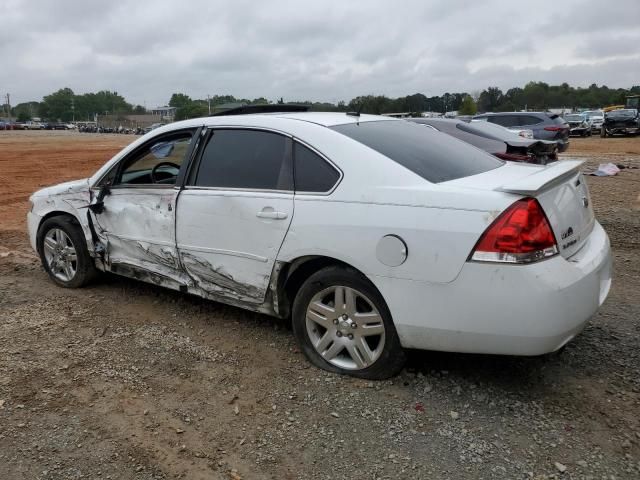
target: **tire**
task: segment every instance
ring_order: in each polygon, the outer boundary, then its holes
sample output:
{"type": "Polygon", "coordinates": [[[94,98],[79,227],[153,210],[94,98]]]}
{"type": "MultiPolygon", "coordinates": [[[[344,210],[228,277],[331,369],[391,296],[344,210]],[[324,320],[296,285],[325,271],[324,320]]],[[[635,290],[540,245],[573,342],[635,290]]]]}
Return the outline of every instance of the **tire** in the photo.
{"type": "Polygon", "coordinates": [[[303,283],[294,300],[292,312],[293,332],[302,351],[312,364],[324,370],[370,380],[381,380],[395,375],[401,370],[406,360],[405,352],[402,348],[387,305],[375,287],[360,273],[348,267],[331,266],[314,273],[303,283]],[[336,296],[344,300],[338,302],[343,306],[336,308],[336,296]]]}
{"type": "Polygon", "coordinates": [[[45,220],[39,228],[37,238],[37,247],[43,267],[51,279],[60,286],[67,288],[79,288],[88,284],[98,273],[93,260],[89,253],[82,230],[70,216],[57,216],[45,220]]]}

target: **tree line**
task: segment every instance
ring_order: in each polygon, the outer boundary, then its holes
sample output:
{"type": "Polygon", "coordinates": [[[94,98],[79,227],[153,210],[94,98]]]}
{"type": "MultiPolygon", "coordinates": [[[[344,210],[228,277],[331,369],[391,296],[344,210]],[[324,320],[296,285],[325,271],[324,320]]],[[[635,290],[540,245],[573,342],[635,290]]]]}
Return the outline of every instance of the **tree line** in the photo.
{"type": "MultiPolygon", "coordinates": [[[[445,93],[438,96],[427,96],[421,93],[395,98],[379,95],[358,96],[347,102],[341,100],[337,103],[294,100],[286,102],[310,106],[311,111],[356,111],[373,114],[433,112],[442,113],[456,111],[460,114],[472,115],[478,112],[491,112],[527,110],[546,110],[550,108],[563,108],[570,110],[581,108],[593,109],[611,105],[624,104],[626,95],[640,94],[640,84],[627,89],[620,88],[614,89],[593,84],[588,87],[573,87],[565,83],[553,86],[543,82],[529,82],[523,87],[513,87],[504,92],[499,87],[490,87],[478,92],[445,93]]],[[[115,91],[102,91],[78,95],[69,88],[64,88],[44,97],[41,102],[33,101],[19,104],[11,109],[11,115],[19,121],[27,121],[34,117],[50,120],[73,121],[93,120],[96,114],[124,115],[145,113],[146,109],[140,105],[133,105],[115,91]]],[[[217,95],[204,99],[194,99],[183,93],[174,93],[169,99],[169,106],[176,107],[176,120],[205,116],[222,105],[233,104],[247,105],[273,103],[285,103],[283,97],[273,102],[263,97],[251,99],[237,98],[231,95],[217,95]]]]}

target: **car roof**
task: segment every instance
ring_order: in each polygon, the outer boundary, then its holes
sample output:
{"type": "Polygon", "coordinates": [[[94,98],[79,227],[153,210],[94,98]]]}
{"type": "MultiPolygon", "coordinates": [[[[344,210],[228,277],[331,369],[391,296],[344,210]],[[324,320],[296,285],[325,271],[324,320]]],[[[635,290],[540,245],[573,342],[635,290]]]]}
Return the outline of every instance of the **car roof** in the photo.
{"type": "Polygon", "coordinates": [[[268,119],[276,119],[305,122],[316,124],[321,126],[330,127],[338,125],[370,122],[377,121],[402,121],[404,120],[384,116],[363,114],[359,115],[352,114],[348,114],[344,112],[278,112],[276,113],[262,113],[224,116],[220,115],[196,118],[172,123],[163,126],[157,132],[176,130],[174,129],[197,127],[203,125],[207,126],[224,125],[250,125],[257,122],[263,124],[268,119]]]}
{"type": "Polygon", "coordinates": [[[529,111],[525,112],[489,112],[477,115],[474,117],[487,116],[493,116],[514,115],[514,114],[521,115],[552,115],[552,112],[538,111],[529,111]]]}
{"type": "Polygon", "coordinates": [[[405,120],[417,123],[423,123],[444,124],[467,123],[462,120],[454,118],[440,118],[418,117],[413,118],[409,118],[405,119],[405,120]]]}

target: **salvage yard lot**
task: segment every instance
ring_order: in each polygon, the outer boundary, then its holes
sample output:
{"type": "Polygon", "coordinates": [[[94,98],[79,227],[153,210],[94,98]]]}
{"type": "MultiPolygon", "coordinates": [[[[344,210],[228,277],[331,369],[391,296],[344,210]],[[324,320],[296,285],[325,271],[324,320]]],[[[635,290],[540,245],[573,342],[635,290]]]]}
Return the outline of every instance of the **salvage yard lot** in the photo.
{"type": "Polygon", "coordinates": [[[413,352],[406,369],[391,381],[370,382],[329,374],[311,367],[297,349],[287,322],[116,277],[106,276],[83,290],[63,290],[50,282],[29,247],[24,222],[30,193],[40,187],[90,175],[119,149],[134,140],[134,136],[22,131],[0,133],[0,470],[0,479],[57,479],[98,478],[124,479],[385,478],[640,478],[640,150],[640,138],[574,139],[565,157],[586,159],[588,168],[609,161],[626,166],[617,177],[588,177],[596,216],[611,236],[614,258],[614,281],[610,296],[584,332],[561,353],[539,358],[525,358],[413,352]]]}

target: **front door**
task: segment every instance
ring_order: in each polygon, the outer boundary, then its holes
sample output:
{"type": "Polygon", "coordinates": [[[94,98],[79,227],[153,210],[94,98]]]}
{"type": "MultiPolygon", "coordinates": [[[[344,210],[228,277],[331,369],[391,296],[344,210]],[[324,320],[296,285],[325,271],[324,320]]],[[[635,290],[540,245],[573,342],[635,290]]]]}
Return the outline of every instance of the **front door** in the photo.
{"type": "Polygon", "coordinates": [[[104,206],[100,213],[91,213],[96,233],[104,248],[105,264],[108,270],[160,284],[165,280],[185,284],[185,276],[177,257],[175,233],[175,211],[178,192],[176,181],[182,170],[186,167],[193,148],[195,130],[185,130],[156,137],[125,157],[102,181],[111,183],[110,193],[103,198],[104,206]]]}
{"type": "Polygon", "coordinates": [[[176,234],[181,262],[198,289],[209,296],[235,300],[243,304],[259,304],[264,302],[274,263],[292,219],[293,211],[293,170],[291,160],[291,138],[274,132],[248,129],[216,129],[210,131],[205,147],[178,199],[176,234]]]}

